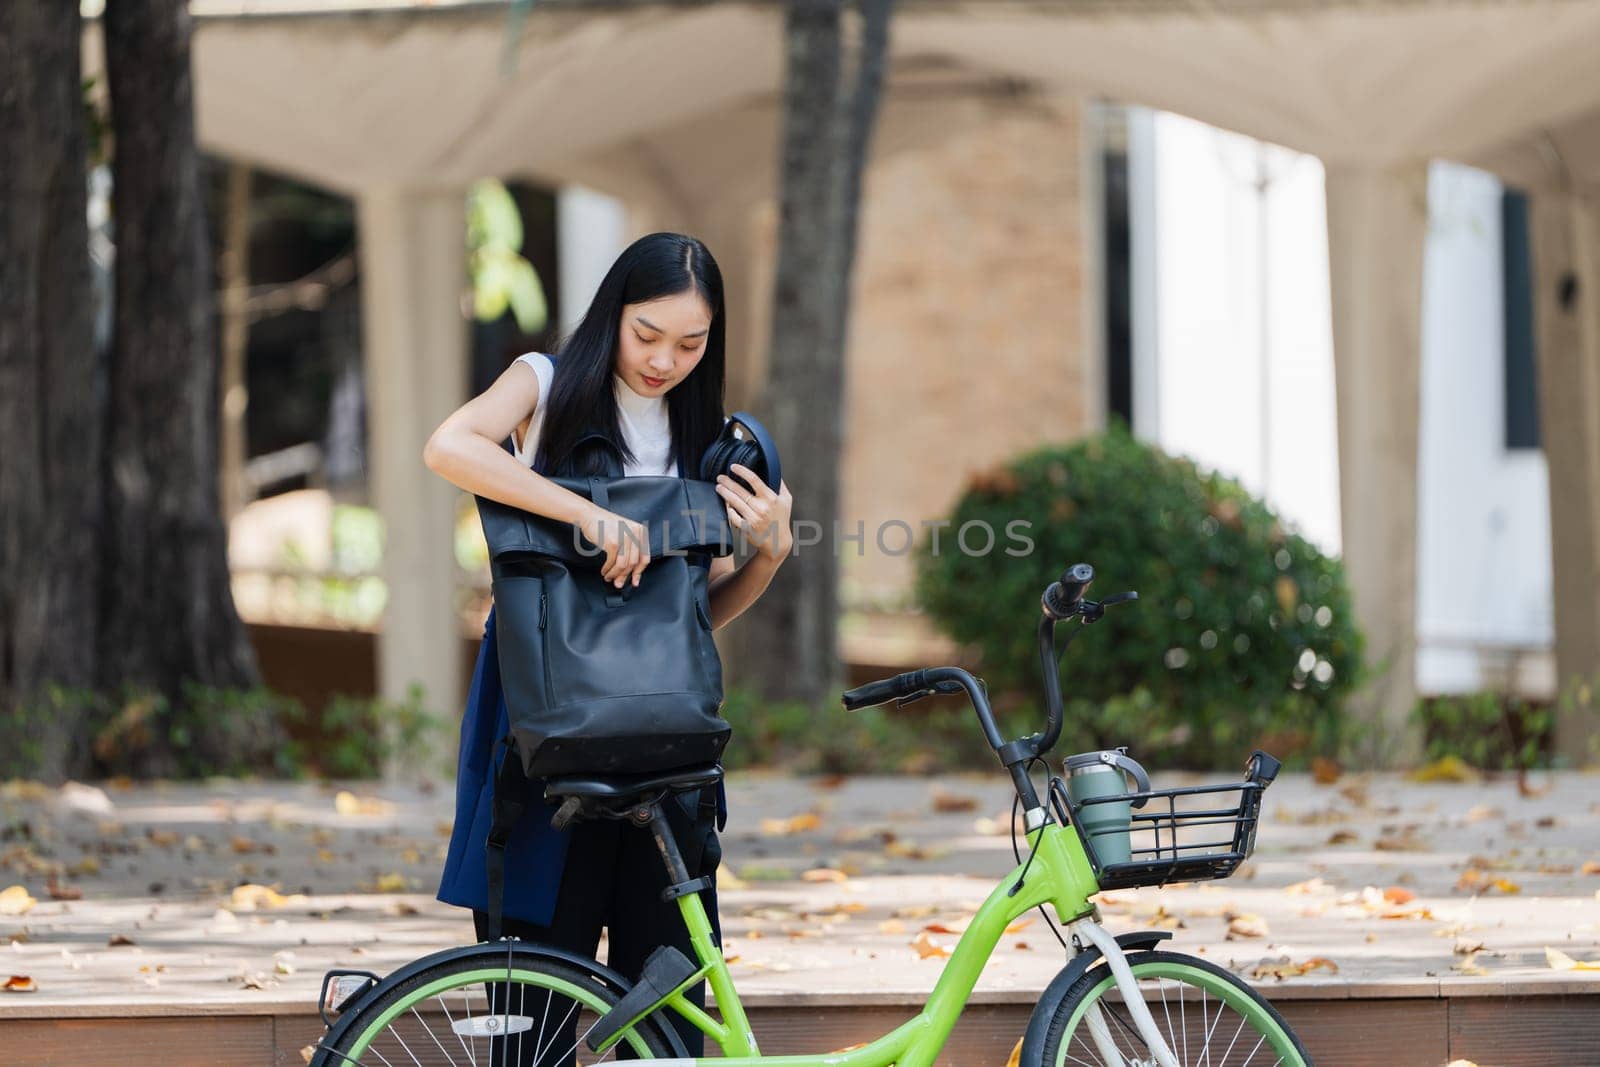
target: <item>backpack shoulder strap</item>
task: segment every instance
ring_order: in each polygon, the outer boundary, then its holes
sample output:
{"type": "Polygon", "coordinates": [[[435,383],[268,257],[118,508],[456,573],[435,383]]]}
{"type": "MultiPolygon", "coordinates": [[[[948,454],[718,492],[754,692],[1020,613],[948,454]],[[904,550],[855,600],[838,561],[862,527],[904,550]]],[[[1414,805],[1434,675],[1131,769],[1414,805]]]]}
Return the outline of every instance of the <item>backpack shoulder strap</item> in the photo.
{"type": "Polygon", "coordinates": [[[529,782],[512,738],[508,735],[497,745],[504,750],[493,788],[491,825],[486,842],[486,862],[488,919],[487,940],[494,941],[502,937],[506,846],[512,831],[526,813],[529,800],[529,782]]]}

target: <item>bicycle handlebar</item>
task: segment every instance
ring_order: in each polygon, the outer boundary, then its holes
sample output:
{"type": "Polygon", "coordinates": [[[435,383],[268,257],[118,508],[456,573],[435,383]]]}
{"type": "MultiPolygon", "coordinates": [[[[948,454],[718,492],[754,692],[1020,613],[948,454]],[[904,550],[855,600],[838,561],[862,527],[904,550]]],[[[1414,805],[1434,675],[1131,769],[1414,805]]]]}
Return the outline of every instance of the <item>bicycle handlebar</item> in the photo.
{"type": "Polygon", "coordinates": [[[1063,727],[1064,710],[1058,667],[1059,657],[1079,630],[1070,631],[1059,653],[1055,647],[1055,624],[1077,616],[1086,624],[1098,620],[1110,604],[1138,598],[1134,593],[1117,594],[1098,603],[1082,599],[1095,574],[1092,567],[1082,563],[1070,567],[1040,596],[1043,613],[1038,625],[1038,642],[1048,718],[1045,730],[1008,743],[1001,738],[982,681],[959,667],[922,668],[864,684],[846,691],[841,697],[844,709],[853,711],[895,700],[900,707],[935,692],[952,693],[965,689],[978,716],[986,738],[1013,777],[1020,795],[1030,807],[1037,807],[1036,794],[1025,770],[1027,763],[1054,748],[1063,727]]]}

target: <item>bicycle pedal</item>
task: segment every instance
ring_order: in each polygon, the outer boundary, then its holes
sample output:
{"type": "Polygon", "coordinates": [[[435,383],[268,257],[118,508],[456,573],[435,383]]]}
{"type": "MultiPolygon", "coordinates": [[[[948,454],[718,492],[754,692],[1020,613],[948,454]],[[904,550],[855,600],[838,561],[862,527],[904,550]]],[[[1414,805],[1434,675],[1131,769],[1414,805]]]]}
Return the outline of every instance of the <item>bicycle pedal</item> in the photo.
{"type": "Polygon", "coordinates": [[[654,951],[646,961],[639,980],[616,1004],[589,1029],[584,1041],[593,1052],[601,1052],[608,1041],[629,1025],[636,1021],[696,973],[697,968],[680,950],[671,946],[662,946],[654,951]]]}

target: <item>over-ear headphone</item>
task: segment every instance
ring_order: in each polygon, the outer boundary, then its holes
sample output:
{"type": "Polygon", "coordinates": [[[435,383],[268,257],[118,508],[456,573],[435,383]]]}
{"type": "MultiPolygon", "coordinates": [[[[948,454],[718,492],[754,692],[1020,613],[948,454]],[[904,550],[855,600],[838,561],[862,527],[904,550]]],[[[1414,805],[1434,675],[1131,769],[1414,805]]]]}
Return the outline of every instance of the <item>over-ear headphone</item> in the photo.
{"type": "Polygon", "coordinates": [[[726,474],[740,485],[747,484],[730,470],[732,464],[738,463],[756,472],[768,486],[777,492],[781,483],[781,468],[777,448],[771,436],[757,419],[745,412],[737,412],[726,419],[722,431],[703,454],[699,475],[701,480],[714,482],[719,474],[726,474]]]}

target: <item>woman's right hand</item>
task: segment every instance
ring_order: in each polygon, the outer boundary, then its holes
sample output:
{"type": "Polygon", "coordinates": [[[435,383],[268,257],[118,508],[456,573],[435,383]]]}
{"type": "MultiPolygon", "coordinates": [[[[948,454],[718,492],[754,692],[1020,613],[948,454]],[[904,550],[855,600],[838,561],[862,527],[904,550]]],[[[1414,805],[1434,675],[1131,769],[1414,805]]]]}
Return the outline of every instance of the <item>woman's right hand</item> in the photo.
{"type": "Polygon", "coordinates": [[[628,581],[637,586],[644,570],[650,561],[648,529],[645,525],[623,517],[593,504],[578,524],[580,530],[589,541],[604,550],[606,559],[601,572],[605,579],[620,588],[628,581]]]}

